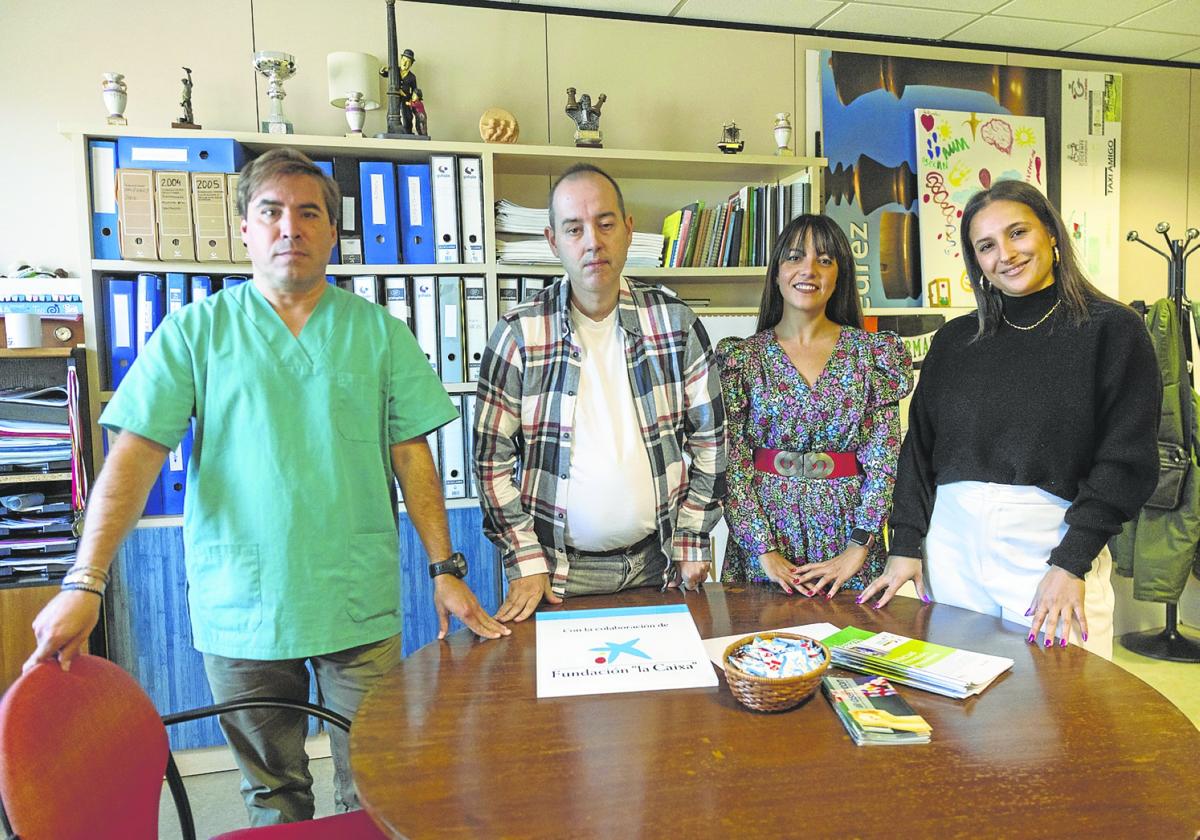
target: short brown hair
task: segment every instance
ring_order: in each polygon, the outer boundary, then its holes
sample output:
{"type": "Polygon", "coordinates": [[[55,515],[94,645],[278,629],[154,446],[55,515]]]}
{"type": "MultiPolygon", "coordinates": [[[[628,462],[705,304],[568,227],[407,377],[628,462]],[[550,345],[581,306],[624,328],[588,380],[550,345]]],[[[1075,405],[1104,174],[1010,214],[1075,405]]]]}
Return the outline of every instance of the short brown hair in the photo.
{"type": "Polygon", "coordinates": [[[553,182],[549,192],[549,227],[555,230],[556,222],[553,204],[555,192],[562,183],[573,178],[585,175],[595,175],[608,181],[615,191],[622,220],[627,216],[625,204],[622,192],[615,179],[597,166],[586,162],[578,162],[569,167],[553,182]]]}
{"type": "Polygon", "coordinates": [[[337,183],[327,175],[300,151],[287,147],[279,147],[270,150],[246,164],[241,171],[238,184],[237,206],[240,214],[245,217],[251,200],[266,184],[281,177],[300,175],[316,178],[320,183],[329,219],[332,224],[338,224],[341,195],[337,183]]]}

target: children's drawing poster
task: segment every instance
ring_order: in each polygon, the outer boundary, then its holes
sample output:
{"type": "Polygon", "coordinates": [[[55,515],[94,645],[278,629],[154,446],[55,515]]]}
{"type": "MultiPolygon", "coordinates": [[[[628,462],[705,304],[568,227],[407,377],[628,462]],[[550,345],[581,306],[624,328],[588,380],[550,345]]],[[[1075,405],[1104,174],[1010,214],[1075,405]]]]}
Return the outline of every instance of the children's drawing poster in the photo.
{"type": "Polygon", "coordinates": [[[963,241],[960,228],[963,210],[970,197],[1000,180],[1023,180],[1047,194],[1047,165],[1044,118],[1039,117],[929,109],[914,110],[915,125],[921,268],[926,306],[969,307],[975,304],[962,256],[969,243],[963,241]]]}

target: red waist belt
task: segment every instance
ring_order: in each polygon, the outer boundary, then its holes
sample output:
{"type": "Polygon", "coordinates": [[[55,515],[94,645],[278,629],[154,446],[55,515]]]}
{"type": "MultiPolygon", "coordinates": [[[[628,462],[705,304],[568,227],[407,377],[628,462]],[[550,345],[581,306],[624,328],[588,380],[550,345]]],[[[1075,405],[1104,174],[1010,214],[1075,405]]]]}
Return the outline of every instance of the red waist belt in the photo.
{"type": "Polygon", "coordinates": [[[786,450],[763,448],[755,448],[754,453],[754,465],[760,471],[790,477],[800,477],[812,479],[832,479],[859,475],[863,472],[854,452],[797,452],[786,450]]]}

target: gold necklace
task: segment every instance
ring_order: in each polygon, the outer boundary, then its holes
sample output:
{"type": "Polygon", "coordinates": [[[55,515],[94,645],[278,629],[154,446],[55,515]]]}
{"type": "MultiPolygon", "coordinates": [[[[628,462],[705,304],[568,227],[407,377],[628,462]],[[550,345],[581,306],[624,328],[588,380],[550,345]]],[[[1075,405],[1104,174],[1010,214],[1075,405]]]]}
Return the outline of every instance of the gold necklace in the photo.
{"type": "Polygon", "coordinates": [[[1054,312],[1058,307],[1061,302],[1061,297],[1055,303],[1040,319],[1031,325],[1027,326],[1023,326],[1017,325],[1008,320],[1002,311],[1001,316],[1003,321],[1011,328],[1022,331],[1029,331],[1035,329],[1047,320],[1054,312]]]}

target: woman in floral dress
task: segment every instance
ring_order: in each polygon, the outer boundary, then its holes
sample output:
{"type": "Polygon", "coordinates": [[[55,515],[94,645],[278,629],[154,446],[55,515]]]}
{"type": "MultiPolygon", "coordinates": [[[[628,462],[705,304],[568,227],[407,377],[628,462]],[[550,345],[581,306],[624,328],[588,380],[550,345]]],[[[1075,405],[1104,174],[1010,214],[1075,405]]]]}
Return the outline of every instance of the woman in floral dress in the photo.
{"type": "Polygon", "coordinates": [[[853,257],[845,234],[826,216],[800,215],[786,226],[772,251],[755,335],[743,340],[725,339],[718,346],[729,443],[727,518],[730,534],[722,575],[724,582],[775,582],[787,593],[833,595],[843,586],[860,590],[882,570],[886,554],[879,538],[889,512],[900,444],[898,402],[912,387],[912,358],[894,333],[866,333],[855,286],[853,257]]]}

